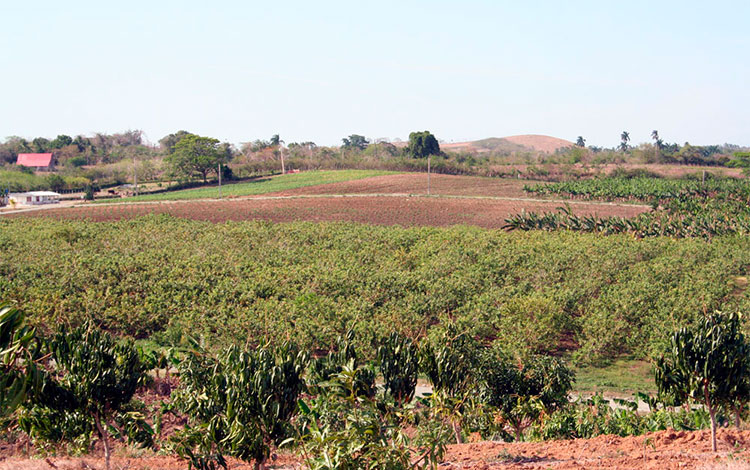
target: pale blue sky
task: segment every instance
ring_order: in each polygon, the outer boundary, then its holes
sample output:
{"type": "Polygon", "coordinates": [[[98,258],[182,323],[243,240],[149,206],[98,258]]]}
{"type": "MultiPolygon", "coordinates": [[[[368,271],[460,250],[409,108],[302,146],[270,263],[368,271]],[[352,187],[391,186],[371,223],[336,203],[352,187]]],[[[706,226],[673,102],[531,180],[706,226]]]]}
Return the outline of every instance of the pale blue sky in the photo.
{"type": "Polygon", "coordinates": [[[635,143],[646,141],[654,128],[669,142],[750,144],[750,1],[379,1],[375,2],[291,1],[32,1],[2,0],[0,7],[0,138],[14,134],[28,137],[143,129],[151,142],[179,128],[237,143],[281,133],[283,140],[336,144],[347,134],[405,139],[410,131],[428,129],[448,142],[527,133],[547,134],[571,140],[582,134],[591,145],[616,146],[621,130],[629,130],[635,143]]]}

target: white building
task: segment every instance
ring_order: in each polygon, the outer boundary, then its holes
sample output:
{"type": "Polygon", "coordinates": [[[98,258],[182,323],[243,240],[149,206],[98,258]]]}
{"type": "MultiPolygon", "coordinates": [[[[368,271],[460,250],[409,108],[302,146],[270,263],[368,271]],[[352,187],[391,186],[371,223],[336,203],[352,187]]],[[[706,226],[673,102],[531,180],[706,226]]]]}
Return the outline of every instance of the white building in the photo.
{"type": "Polygon", "coordinates": [[[27,205],[33,205],[52,204],[60,202],[60,194],[55,192],[47,191],[30,191],[32,192],[20,193],[10,193],[10,199],[11,203],[15,202],[16,204],[27,205]]]}

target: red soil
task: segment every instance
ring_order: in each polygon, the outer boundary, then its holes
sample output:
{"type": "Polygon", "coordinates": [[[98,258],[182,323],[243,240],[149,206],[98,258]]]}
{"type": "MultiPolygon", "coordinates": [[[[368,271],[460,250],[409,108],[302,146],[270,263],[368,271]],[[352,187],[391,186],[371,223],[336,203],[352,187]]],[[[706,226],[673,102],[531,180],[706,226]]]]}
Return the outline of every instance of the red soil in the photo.
{"type": "MultiPolygon", "coordinates": [[[[165,213],[178,217],[217,222],[247,220],[264,220],[276,222],[305,221],[321,222],[326,221],[347,221],[380,225],[429,226],[471,225],[486,228],[503,228],[507,217],[523,210],[540,212],[556,210],[562,203],[553,201],[506,200],[482,199],[388,196],[326,196],[320,197],[260,198],[237,199],[220,201],[210,200],[140,204],[93,205],[40,210],[11,215],[16,216],[48,217],[66,219],[88,219],[96,221],[104,221],[126,219],[152,213],[160,214],[165,213]]],[[[645,206],[617,205],[598,203],[574,203],[569,205],[575,214],[604,216],[611,215],[631,217],[648,210],[645,206]]]]}
{"type": "MultiPolygon", "coordinates": [[[[402,174],[386,175],[350,181],[299,188],[278,193],[285,195],[334,194],[427,194],[428,180],[426,173],[404,173],[402,174]]],[[[523,191],[523,186],[529,182],[518,180],[481,177],[432,174],[430,178],[430,184],[431,194],[436,195],[511,197],[531,197],[523,191]]]]}
{"type": "Polygon", "coordinates": [[[587,440],[552,441],[529,443],[505,443],[483,442],[450,447],[445,460],[451,464],[443,467],[449,469],[553,469],[557,470],[590,469],[656,469],[661,470],[689,468],[703,468],[707,469],[722,468],[750,468],[747,462],[750,454],[747,449],[750,444],[750,431],[741,431],[733,429],[720,429],[718,435],[719,453],[711,453],[710,431],[684,432],[666,431],[622,438],[615,436],[601,436],[587,440]]]}
{"type": "MultiPolygon", "coordinates": [[[[597,469],[669,470],[674,469],[749,469],[750,431],[740,431],[732,429],[720,429],[718,435],[719,453],[710,452],[710,431],[685,432],[667,431],[632,437],[602,436],[587,440],[570,440],[522,443],[482,442],[449,446],[440,469],[488,470],[539,469],[570,470],[597,469]]],[[[100,452],[95,455],[81,458],[54,457],[49,460],[53,467],[43,459],[26,459],[19,457],[0,458],[0,470],[31,470],[104,468],[100,452]]],[[[174,457],[155,456],[150,453],[140,456],[134,451],[119,448],[113,461],[113,468],[177,470],[187,468],[187,464],[174,457]]],[[[300,459],[290,454],[279,454],[277,460],[271,463],[270,468],[286,469],[301,468],[300,459]]],[[[230,468],[252,468],[248,465],[234,461],[230,468]]]]}

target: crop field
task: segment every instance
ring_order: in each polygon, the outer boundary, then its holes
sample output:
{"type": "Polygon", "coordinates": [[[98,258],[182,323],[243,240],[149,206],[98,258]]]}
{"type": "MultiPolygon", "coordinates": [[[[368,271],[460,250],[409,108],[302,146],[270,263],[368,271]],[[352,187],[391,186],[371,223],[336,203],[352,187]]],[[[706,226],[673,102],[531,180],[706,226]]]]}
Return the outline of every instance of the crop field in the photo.
{"type": "MultiPolygon", "coordinates": [[[[361,179],[391,173],[386,171],[368,170],[342,170],[338,171],[312,171],[261,178],[249,182],[224,184],[220,190],[223,197],[233,197],[263,194],[287,190],[301,187],[361,179]]],[[[118,202],[153,201],[219,198],[219,190],[217,186],[198,188],[137,196],[113,201],[118,202]]]]}
{"type": "Polygon", "coordinates": [[[294,337],[306,346],[324,347],[351,326],[376,337],[394,329],[416,337],[452,318],[480,337],[501,339],[515,349],[546,352],[570,351],[584,364],[628,352],[646,359],[673,327],[713,309],[732,310],[749,306],[742,278],[750,265],[750,241],[745,237],[724,237],[709,243],[699,239],[672,240],[664,237],[638,240],[628,235],[604,237],[595,234],[492,231],[468,227],[411,229],[343,223],[302,223],[232,222],[216,224],[161,215],[113,222],[60,221],[36,218],[0,219],[0,298],[23,305],[37,324],[48,325],[91,318],[111,331],[140,338],[163,337],[189,331],[214,343],[294,337]]]}
{"type": "MultiPolygon", "coordinates": [[[[297,188],[283,191],[278,194],[285,195],[312,195],[335,194],[426,194],[428,190],[428,176],[424,173],[401,173],[335,183],[297,188]]],[[[436,195],[471,196],[505,197],[512,198],[529,198],[528,193],[523,190],[524,182],[520,180],[482,177],[434,174],[430,176],[430,193],[436,195]]]]}
{"type": "MultiPolygon", "coordinates": [[[[522,468],[528,464],[556,468],[652,468],[648,461],[693,466],[711,456],[743,456],[748,432],[721,429],[717,453],[710,454],[708,429],[715,417],[704,408],[684,409],[662,394],[653,361],[670,348],[674,330],[702,324],[707,311],[741,312],[749,309],[750,239],[743,234],[747,185],[733,180],[604,179],[524,187],[521,181],[438,175],[431,180],[431,196],[426,196],[426,174],[387,174],[327,183],[271,182],[272,192],[229,198],[82,205],[35,210],[0,216],[0,299],[22,307],[51,356],[39,357],[63,388],[82,380],[101,380],[100,366],[130,369],[132,401],[120,409],[102,408],[130,434],[116,433],[114,465],[131,468],[181,468],[226,454],[232,467],[273,458],[272,468],[339,468],[345,465],[314,467],[308,455],[321,462],[348,445],[353,459],[363,458],[358,445],[378,446],[366,459],[383,462],[399,458],[410,467],[416,453],[448,468],[522,468]],[[427,398],[397,393],[418,379],[432,394],[427,398]],[[665,235],[661,216],[684,230],[665,235]],[[88,362],[91,350],[96,366],[62,367],[68,361],[88,362]],[[527,390],[530,407],[506,389],[527,390]],[[114,361],[98,356],[108,349],[123,355],[114,361]],[[414,437],[403,434],[404,424],[413,422],[414,437]],[[124,442],[144,442],[146,451],[124,442]],[[466,439],[486,442],[448,445],[466,439]]],[[[31,462],[17,457],[32,445],[38,456],[67,441],[67,454],[88,453],[84,460],[67,456],[45,462],[63,469],[103,464],[97,450],[103,437],[82,414],[61,407],[54,395],[30,395],[17,411],[17,427],[0,435],[0,468],[30,468],[31,462]]],[[[717,415],[721,426],[730,424],[732,410],[722,404],[717,415]]],[[[65,390],[92,399],[88,387],[65,390]]]]}
{"type": "MultiPolygon", "coordinates": [[[[40,217],[66,219],[87,219],[95,221],[106,221],[126,219],[148,214],[168,214],[178,217],[216,222],[251,220],[263,220],[275,222],[304,221],[348,221],[380,225],[421,226],[437,226],[470,225],[486,228],[503,228],[506,218],[524,211],[553,211],[562,204],[556,202],[525,200],[500,200],[468,198],[385,196],[350,196],[300,197],[265,197],[218,201],[210,200],[136,204],[89,205],[74,207],[47,209],[16,214],[12,217],[40,217]]],[[[647,206],[584,203],[571,205],[573,213],[580,215],[632,217],[649,210],[647,206]]]]}
{"type": "Polygon", "coordinates": [[[747,235],[750,231],[750,182],[745,179],[710,178],[704,181],[695,179],[665,180],[660,178],[641,177],[637,178],[606,178],[545,184],[526,185],[525,190],[531,193],[551,194],[590,200],[625,200],[651,204],[653,210],[629,219],[617,216],[603,217],[581,217],[564,208],[556,212],[541,213],[532,211],[508,217],[508,228],[524,230],[568,230],[608,234],[629,233],[638,238],[664,236],[679,238],[698,237],[709,239],[724,235],[747,235]]]}

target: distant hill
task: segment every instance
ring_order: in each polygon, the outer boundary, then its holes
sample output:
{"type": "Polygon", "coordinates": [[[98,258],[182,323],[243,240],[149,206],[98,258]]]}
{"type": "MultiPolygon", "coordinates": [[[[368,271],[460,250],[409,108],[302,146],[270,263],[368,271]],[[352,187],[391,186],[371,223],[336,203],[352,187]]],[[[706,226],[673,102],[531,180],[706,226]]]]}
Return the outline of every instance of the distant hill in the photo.
{"type": "Polygon", "coordinates": [[[554,153],[557,149],[566,147],[573,146],[573,142],[558,138],[542,135],[519,135],[500,138],[489,138],[477,141],[454,143],[440,143],[441,149],[445,151],[472,151],[480,153],[493,152],[524,152],[533,151],[549,153],[554,153]]]}

